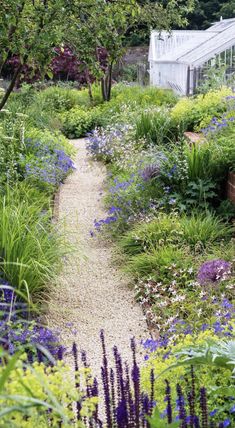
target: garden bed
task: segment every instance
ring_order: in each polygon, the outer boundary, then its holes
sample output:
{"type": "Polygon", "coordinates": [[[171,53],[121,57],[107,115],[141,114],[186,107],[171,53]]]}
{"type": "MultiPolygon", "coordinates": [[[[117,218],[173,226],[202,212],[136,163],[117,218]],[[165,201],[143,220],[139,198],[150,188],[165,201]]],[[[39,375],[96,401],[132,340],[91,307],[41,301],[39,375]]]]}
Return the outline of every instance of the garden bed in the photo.
{"type": "MultiPolygon", "coordinates": [[[[137,368],[134,357],[132,391],[136,392],[134,408],[137,427],[142,404],[146,402],[145,412],[150,415],[156,403],[159,410],[154,427],[171,418],[168,411],[173,402],[172,417],[176,426],[183,423],[199,423],[219,427],[234,426],[234,405],[232,373],[234,366],[233,354],[234,338],[234,205],[227,200],[225,189],[228,172],[234,170],[234,123],[235,107],[233,94],[226,88],[190,99],[178,99],[171,91],[116,85],[111,103],[100,104],[98,95],[94,106],[90,104],[87,92],[55,87],[38,92],[29,86],[14,96],[1,117],[1,215],[5,225],[0,232],[1,253],[2,297],[1,302],[7,315],[7,322],[3,324],[3,345],[11,355],[10,364],[16,364],[21,375],[30,385],[35,383],[34,367],[43,373],[43,381],[50,379],[48,389],[39,382],[37,399],[43,399],[45,392],[52,388],[63,409],[52,400],[49,407],[52,419],[64,427],[76,424],[70,401],[80,402],[76,394],[85,394],[78,389],[69,394],[67,382],[61,392],[56,387],[64,376],[68,379],[67,369],[63,363],[56,363],[55,358],[62,359],[64,350],[55,334],[40,324],[40,316],[32,320],[25,302],[35,316],[42,314],[42,301],[49,292],[66,250],[62,244],[63,238],[57,225],[51,221],[54,207],[54,216],[58,217],[58,196],[54,196],[63,180],[73,169],[73,149],[65,137],[82,137],[88,133],[87,148],[92,158],[105,162],[108,170],[106,193],[107,217],[94,219],[94,226],[88,239],[100,232],[116,243],[122,269],[128,273],[139,304],[145,308],[146,317],[157,332],[156,338],[148,339],[143,343],[145,362],[141,368],[137,368]],[[205,143],[189,145],[184,136],[184,132],[203,132],[205,143]],[[17,363],[18,351],[25,351],[30,364],[34,361],[36,365],[22,370],[22,359],[17,363]],[[171,393],[165,381],[165,369],[172,386],[171,393]],[[195,394],[196,406],[192,412],[191,394],[195,394]],[[53,361],[45,348],[54,356],[53,361]],[[10,235],[14,241],[6,241],[10,235]]],[[[95,382],[85,398],[85,423],[97,422],[97,386],[95,382]],[[91,410],[90,414],[86,406],[86,399],[91,410]]],[[[46,428],[49,415],[34,409],[28,421],[34,421],[38,413],[46,428]]],[[[125,403],[124,395],[114,406],[116,416],[125,403]]],[[[7,392],[13,395],[14,374],[7,386],[7,392]]],[[[105,349],[104,349],[105,393],[107,398],[107,379],[105,349]]],[[[116,352],[116,368],[122,372],[120,359],[116,352]]],[[[74,344],[73,353],[77,372],[77,348],[74,344]]],[[[133,422],[133,412],[127,416],[129,424],[133,422]]],[[[106,405],[107,428],[111,425],[106,405]]],[[[83,363],[87,369],[86,358],[83,353],[83,363]]],[[[22,383],[16,391],[22,393],[22,383]]]]}

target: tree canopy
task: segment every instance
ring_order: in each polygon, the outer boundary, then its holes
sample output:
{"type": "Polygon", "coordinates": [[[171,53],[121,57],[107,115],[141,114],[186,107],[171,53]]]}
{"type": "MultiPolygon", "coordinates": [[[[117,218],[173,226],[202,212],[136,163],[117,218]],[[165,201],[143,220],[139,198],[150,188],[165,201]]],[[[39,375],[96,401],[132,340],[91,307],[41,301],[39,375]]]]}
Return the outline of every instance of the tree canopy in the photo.
{"type": "Polygon", "coordinates": [[[169,30],[174,27],[183,27],[187,24],[186,20],[188,13],[192,12],[193,0],[160,0],[156,1],[148,0],[50,0],[2,0],[1,5],[0,28],[0,73],[7,60],[15,56],[20,60],[8,89],[0,104],[0,110],[5,103],[15,84],[17,77],[21,72],[23,66],[27,65],[32,69],[36,68],[43,72],[47,69],[56,47],[70,46],[83,65],[87,78],[88,84],[90,73],[101,81],[102,94],[105,101],[110,99],[113,66],[123,54],[126,44],[126,36],[131,31],[138,31],[141,26],[147,35],[152,27],[169,30]],[[101,67],[99,55],[102,50],[106,50],[106,65],[101,67]]]}

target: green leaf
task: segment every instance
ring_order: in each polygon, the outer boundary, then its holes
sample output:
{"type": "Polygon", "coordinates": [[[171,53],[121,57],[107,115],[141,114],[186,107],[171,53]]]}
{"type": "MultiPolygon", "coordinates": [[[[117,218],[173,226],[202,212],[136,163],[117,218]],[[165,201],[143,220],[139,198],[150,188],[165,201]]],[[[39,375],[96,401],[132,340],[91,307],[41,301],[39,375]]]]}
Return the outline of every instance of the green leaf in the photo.
{"type": "Polygon", "coordinates": [[[17,352],[13,357],[11,357],[7,365],[4,369],[0,379],[0,391],[3,390],[5,384],[9,377],[10,377],[11,373],[15,367],[18,361],[21,354],[21,352],[17,352]]]}
{"type": "Polygon", "coordinates": [[[49,68],[49,71],[48,69],[46,73],[47,75],[50,79],[53,79],[53,73],[49,68]]]}

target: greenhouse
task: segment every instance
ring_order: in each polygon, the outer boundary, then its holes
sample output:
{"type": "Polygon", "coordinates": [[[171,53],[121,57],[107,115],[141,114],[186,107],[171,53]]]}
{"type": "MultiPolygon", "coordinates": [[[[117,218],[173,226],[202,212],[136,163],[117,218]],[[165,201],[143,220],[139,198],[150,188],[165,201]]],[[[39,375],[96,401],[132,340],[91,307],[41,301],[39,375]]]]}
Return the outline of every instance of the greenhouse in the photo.
{"type": "Polygon", "coordinates": [[[176,92],[182,95],[190,95],[194,93],[208,70],[217,64],[226,66],[226,77],[229,78],[235,69],[235,18],[222,20],[215,23],[205,31],[183,30],[172,31],[171,33],[164,31],[160,33],[157,31],[152,31],[151,35],[149,51],[150,75],[150,83],[155,86],[172,89],[176,92]]]}

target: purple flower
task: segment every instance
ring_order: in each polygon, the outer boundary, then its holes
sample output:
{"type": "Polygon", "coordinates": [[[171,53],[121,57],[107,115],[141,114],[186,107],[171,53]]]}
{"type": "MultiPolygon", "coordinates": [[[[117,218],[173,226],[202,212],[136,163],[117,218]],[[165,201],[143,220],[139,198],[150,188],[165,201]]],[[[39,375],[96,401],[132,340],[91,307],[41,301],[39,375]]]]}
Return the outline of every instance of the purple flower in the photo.
{"type": "Polygon", "coordinates": [[[232,304],[225,298],[224,300],[223,298],[222,306],[223,308],[228,309],[232,309],[233,308],[233,304],[232,304]]]}
{"type": "Polygon", "coordinates": [[[220,321],[216,321],[213,325],[215,334],[216,333],[219,333],[224,331],[224,327],[221,325],[220,321]]]}
{"type": "Polygon", "coordinates": [[[149,181],[156,177],[160,175],[160,169],[159,165],[155,164],[151,164],[151,165],[146,166],[142,172],[141,171],[141,175],[144,181],[149,181]]]}
{"type": "Polygon", "coordinates": [[[216,283],[227,278],[231,272],[231,263],[219,259],[217,260],[213,260],[203,263],[199,270],[197,278],[199,283],[202,285],[205,285],[209,283],[216,283]]]}
{"type": "Polygon", "coordinates": [[[121,208],[113,206],[112,205],[109,209],[108,213],[110,214],[114,214],[113,213],[121,211],[121,208]]]}
{"type": "Polygon", "coordinates": [[[35,180],[39,182],[55,186],[60,184],[68,174],[70,172],[75,169],[75,165],[71,159],[63,150],[59,149],[52,149],[39,141],[33,141],[29,146],[30,151],[34,154],[33,159],[31,156],[25,166],[25,178],[35,180]]]}
{"type": "Polygon", "coordinates": [[[227,419],[223,421],[223,427],[226,428],[230,426],[231,424],[231,423],[230,419],[227,419]]]}

